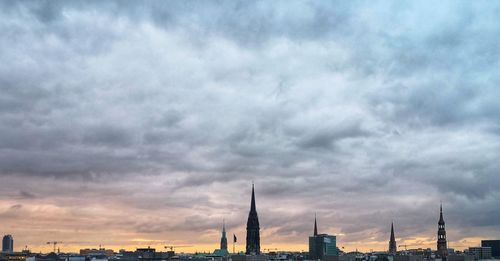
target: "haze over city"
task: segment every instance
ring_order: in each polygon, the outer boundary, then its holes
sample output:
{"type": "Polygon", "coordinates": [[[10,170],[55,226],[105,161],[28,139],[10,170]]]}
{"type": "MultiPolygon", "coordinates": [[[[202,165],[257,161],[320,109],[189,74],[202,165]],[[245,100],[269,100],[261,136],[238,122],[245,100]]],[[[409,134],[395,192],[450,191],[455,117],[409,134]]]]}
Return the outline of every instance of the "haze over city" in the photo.
{"type": "Polygon", "coordinates": [[[482,239],[498,239],[500,228],[500,49],[500,3],[495,1],[149,1],[0,1],[0,233],[14,235],[17,251],[27,246],[34,252],[51,252],[49,241],[61,241],[60,250],[70,251],[102,245],[114,250],[150,246],[160,248],[166,244],[191,246],[178,251],[211,251],[218,247],[223,219],[229,237],[238,236],[237,251],[243,251],[253,182],[260,224],[261,249],[307,250],[316,214],[319,231],[336,236],[337,246],[347,251],[386,250],[393,221],[398,244],[435,248],[440,204],[443,204],[449,248],[461,249],[480,245],[482,239]]]}

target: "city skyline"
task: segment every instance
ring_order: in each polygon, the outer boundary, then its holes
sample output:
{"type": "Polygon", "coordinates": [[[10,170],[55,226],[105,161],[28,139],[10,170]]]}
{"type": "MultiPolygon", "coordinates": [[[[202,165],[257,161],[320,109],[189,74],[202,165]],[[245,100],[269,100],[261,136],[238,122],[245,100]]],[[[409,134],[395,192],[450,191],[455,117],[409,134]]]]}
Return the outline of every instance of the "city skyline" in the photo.
{"type": "MultiPolygon", "coordinates": [[[[279,249],[272,243],[266,246],[270,247],[275,246],[272,248],[260,247],[259,224],[256,209],[256,205],[254,187],[254,183],[252,182],[250,211],[249,210],[248,219],[246,229],[247,239],[245,243],[246,247],[242,250],[239,248],[233,248],[233,253],[244,253],[253,255],[263,253],[271,249],[281,251],[295,251],[306,252],[300,245],[300,249],[295,247],[279,249]]],[[[170,247],[179,248],[189,247],[196,249],[193,251],[178,251],[184,253],[211,252],[211,244],[206,250],[207,245],[199,249],[200,246],[190,245],[192,246],[171,245],[167,242],[162,242],[147,240],[138,240],[139,244],[126,246],[123,245],[117,248],[129,250],[147,246],[147,248],[154,248],[161,249],[170,247]]],[[[439,211],[438,232],[436,252],[440,254],[444,245],[445,253],[447,253],[448,244],[446,238],[444,223],[442,202],[440,204],[439,211]]],[[[95,244],[88,247],[76,246],[75,242],[68,242],[50,241],[45,243],[55,249],[57,245],[57,252],[59,252],[61,244],[66,244],[66,251],[78,252],[76,250],[95,247],[95,244]],[[68,244],[75,244],[71,247],[67,247],[68,244]]],[[[394,220],[391,223],[389,246],[388,253],[396,254],[397,248],[394,233],[394,220]]],[[[228,250],[228,244],[226,234],[226,227],[225,219],[222,220],[222,236],[219,243],[220,249],[228,250]]],[[[414,244],[406,244],[411,242],[404,241],[400,247],[404,246],[405,250],[410,249],[433,249],[424,245],[423,246],[421,241],[414,244]]],[[[312,236],[318,236],[317,218],[317,214],[314,212],[314,226],[312,236]]],[[[35,252],[42,252],[41,248],[30,248],[25,244],[22,250],[29,250],[35,252]]],[[[363,246],[359,247],[356,246],[355,251],[360,250],[367,251],[363,246]]],[[[383,250],[371,248],[369,252],[377,251],[386,252],[383,250]]],[[[4,240],[8,236],[12,246],[12,235],[5,235],[4,240]]],[[[345,248],[344,246],[338,246],[344,250],[350,252],[354,251],[345,248]]],[[[236,239],[233,239],[233,245],[236,246],[236,239]]],[[[462,246],[463,250],[471,246],[462,246]]],[[[118,249],[108,248],[116,251],[118,249]]],[[[100,249],[103,244],[99,244],[100,249]]],[[[234,238],[237,235],[233,234],[234,238]]],[[[327,235],[322,233],[322,235],[327,235]]]]}
{"type": "Polygon", "coordinates": [[[224,219],[229,242],[233,233],[238,237],[237,251],[245,251],[249,187],[253,180],[258,200],[258,217],[261,249],[307,250],[315,212],[321,232],[336,236],[337,246],[350,250],[387,250],[392,220],[397,244],[436,248],[439,202],[443,202],[448,248],[460,249],[479,245],[482,239],[497,239],[500,232],[500,116],[500,50],[500,3],[489,1],[348,2],[342,1],[152,1],[147,2],[115,1],[0,1],[0,182],[0,234],[12,234],[16,251],[27,246],[35,251],[48,251],[53,247],[45,242],[61,241],[60,248],[74,250],[101,245],[113,249],[168,245],[194,245],[181,251],[208,251],[220,247],[220,223],[224,219]]]}

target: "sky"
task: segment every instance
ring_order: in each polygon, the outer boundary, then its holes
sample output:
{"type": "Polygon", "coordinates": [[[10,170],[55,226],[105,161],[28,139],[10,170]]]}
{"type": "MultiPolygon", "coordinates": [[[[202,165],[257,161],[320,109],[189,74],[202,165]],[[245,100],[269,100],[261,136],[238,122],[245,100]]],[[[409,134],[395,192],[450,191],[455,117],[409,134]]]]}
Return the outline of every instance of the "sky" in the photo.
{"type": "Polygon", "coordinates": [[[16,250],[50,251],[47,241],[61,241],[61,251],[74,251],[84,247],[128,248],[145,246],[188,245],[177,251],[211,251],[218,247],[223,218],[230,236],[238,236],[237,250],[243,250],[253,181],[261,229],[261,249],[306,250],[316,212],[319,232],[337,235],[337,245],[347,250],[386,250],[393,221],[398,245],[435,248],[440,201],[443,206],[450,247],[458,249],[481,244],[479,240],[500,238],[500,22],[500,2],[488,1],[303,1],[0,1],[0,234],[13,234],[16,250]]]}

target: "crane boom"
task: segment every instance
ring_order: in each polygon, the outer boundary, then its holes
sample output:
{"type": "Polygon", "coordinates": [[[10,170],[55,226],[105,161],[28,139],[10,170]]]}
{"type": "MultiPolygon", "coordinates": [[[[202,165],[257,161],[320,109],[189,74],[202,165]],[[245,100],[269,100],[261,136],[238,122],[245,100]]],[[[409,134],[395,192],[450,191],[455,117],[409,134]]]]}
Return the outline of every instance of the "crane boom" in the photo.
{"type": "Polygon", "coordinates": [[[53,252],[56,253],[56,248],[57,244],[61,244],[63,242],[55,241],[50,241],[45,244],[49,244],[53,245],[53,252]]]}

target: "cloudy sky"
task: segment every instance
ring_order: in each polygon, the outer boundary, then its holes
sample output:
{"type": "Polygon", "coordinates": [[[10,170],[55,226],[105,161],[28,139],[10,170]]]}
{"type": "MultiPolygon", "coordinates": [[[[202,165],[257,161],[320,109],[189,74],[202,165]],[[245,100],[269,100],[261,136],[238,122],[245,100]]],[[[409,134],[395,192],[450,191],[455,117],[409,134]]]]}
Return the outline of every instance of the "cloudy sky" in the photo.
{"type": "Polygon", "coordinates": [[[480,239],[500,237],[500,3],[493,1],[336,2],[328,1],[152,1],[146,3],[101,1],[0,1],[0,233],[14,235],[15,249],[49,250],[46,241],[62,241],[61,251],[101,245],[114,249],[163,244],[193,245],[181,251],[212,250],[218,246],[220,225],[225,218],[229,235],[238,235],[238,249],[243,249],[252,180],[256,187],[257,207],[261,224],[262,248],[306,250],[316,211],[321,232],[337,235],[338,245],[347,249],[387,249],[391,220],[395,222],[397,243],[435,248],[439,203],[443,202],[450,247],[459,248],[477,245],[480,239]]]}

